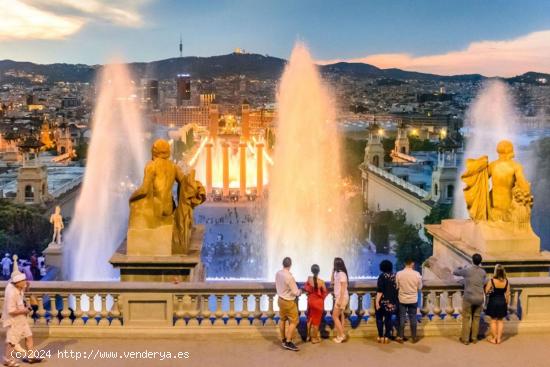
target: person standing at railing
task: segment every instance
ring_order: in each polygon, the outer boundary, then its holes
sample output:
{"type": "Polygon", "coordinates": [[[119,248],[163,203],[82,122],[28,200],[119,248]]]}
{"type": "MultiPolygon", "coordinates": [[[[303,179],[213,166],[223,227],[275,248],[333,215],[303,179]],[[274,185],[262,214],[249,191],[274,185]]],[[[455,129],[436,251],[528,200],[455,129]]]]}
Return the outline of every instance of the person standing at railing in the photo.
{"type": "Polygon", "coordinates": [[[347,269],[344,262],[341,258],[338,257],[334,259],[334,267],[331,282],[333,284],[334,296],[333,318],[337,336],[332,340],[336,343],[341,343],[346,340],[345,327],[344,329],[345,315],[345,311],[349,301],[348,284],[348,278],[349,280],[347,269]]]}
{"type": "Polygon", "coordinates": [[[282,264],[283,268],[276,273],[275,282],[278,299],[280,321],[280,328],[283,348],[294,351],[298,351],[299,349],[292,341],[293,334],[299,322],[299,316],[297,300],[301,293],[292,274],[291,275],[290,269],[292,265],[292,261],[289,257],[285,257],[282,264]],[[286,324],[288,320],[288,327],[286,324]]]}
{"type": "Polygon", "coordinates": [[[467,346],[471,340],[474,344],[478,341],[480,320],[480,316],[484,301],[484,288],[486,277],[486,272],[480,266],[482,259],[481,255],[476,253],[472,257],[472,261],[473,265],[468,267],[461,267],[455,270],[453,274],[464,278],[464,293],[462,305],[462,331],[460,341],[467,346]]]}
{"type": "Polygon", "coordinates": [[[493,278],[485,285],[485,291],[488,296],[487,308],[485,312],[491,318],[490,327],[491,335],[486,339],[491,343],[496,344],[500,344],[502,340],[503,328],[504,323],[503,320],[508,314],[508,306],[511,297],[510,286],[507,278],[505,269],[502,265],[498,264],[495,267],[493,278]]]}
{"type": "Polygon", "coordinates": [[[418,294],[422,287],[422,279],[421,274],[414,269],[414,261],[408,258],[405,262],[405,268],[396,274],[396,282],[398,290],[399,310],[399,335],[396,340],[397,342],[402,343],[406,340],[404,336],[405,322],[408,315],[411,331],[412,342],[415,343],[418,341],[417,334],[417,318],[416,318],[418,303],[418,294]]]}
{"type": "Polygon", "coordinates": [[[328,292],[324,281],[318,277],[321,268],[315,263],[310,269],[314,276],[310,276],[304,286],[304,289],[308,296],[307,320],[308,330],[308,334],[310,341],[314,344],[321,342],[319,331],[320,326],[324,312],[324,301],[328,292]]]}
{"type": "Polygon", "coordinates": [[[393,272],[393,264],[388,260],[383,260],[380,264],[380,269],[381,273],[378,278],[377,285],[377,290],[375,304],[375,311],[378,334],[377,342],[387,344],[391,338],[392,330],[392,317],[397,312],[398,304],[397,297],[398,299],[395,274],[393,272]]]}

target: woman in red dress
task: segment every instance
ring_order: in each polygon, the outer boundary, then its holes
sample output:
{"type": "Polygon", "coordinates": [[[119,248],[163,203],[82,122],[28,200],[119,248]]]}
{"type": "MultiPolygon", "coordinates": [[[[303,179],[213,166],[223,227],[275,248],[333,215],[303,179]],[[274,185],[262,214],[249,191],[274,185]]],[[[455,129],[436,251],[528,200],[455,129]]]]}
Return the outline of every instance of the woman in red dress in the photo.
{"type": "Polygon", "coordinates": [[[320,269],[318,265],[314,264],[310,269],[314,276],[309,276],[304,288],[308,295],[307,321],[308,329],[308,338],[313,344],[321,342],[319,329],[324,312],[324,300],[328,293],[326,286],[324,281],[318,278],[318,276],[320,269]]]}

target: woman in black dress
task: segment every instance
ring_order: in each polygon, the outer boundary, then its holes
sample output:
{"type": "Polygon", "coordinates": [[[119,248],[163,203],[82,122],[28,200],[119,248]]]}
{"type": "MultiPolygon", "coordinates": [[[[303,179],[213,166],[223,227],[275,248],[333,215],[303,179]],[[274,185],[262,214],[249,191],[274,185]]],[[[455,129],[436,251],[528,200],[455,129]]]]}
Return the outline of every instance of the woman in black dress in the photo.
{"type": "Polygon", "coordinates": [[[490,343],[497,344],[501,344],[504,323],[503,320],[507,315],[508,311],[508,305],[510,301],[510,288],[504,267],[498,264],[495,267],[493,278],[485,285],[485,289],[488,299],[487,307],[485,313],[487,315],[491,317],[490,326],[491,335],[487,339],[490,343]]]}
{"type": "Polygon", "coordinates": [[[392,316],[396,313],[397,307],[397,290],[395,276],[392,263],[388,260],[383,260],[380,264],[380,269],[381,273],[378,278],[376,299],[375,304],[375,309],[376,321],[378,332],[378,343],[388,344],[392,334],[392,316]]]}

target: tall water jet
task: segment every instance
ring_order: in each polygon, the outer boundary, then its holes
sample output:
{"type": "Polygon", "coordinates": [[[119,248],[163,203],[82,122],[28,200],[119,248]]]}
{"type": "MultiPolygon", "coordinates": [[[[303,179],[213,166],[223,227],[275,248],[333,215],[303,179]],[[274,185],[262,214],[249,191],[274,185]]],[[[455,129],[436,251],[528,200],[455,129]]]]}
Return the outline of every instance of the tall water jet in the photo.
{"type": "Polygon", "coordinates": [[[87,156],[87,164],[81,193],[76,204],[75,215],[68,230],[65,244],[66,252],[65,261],[66,276],[72,280],[85,281],[114,279],[118,275],[109,262],[109,259],[125,237],[129,213],[128,198],[141,175],[146,161],[143,126],[136,102],[135,88],[125,64],[115,62],[103,68],[99,81],[99,93],[93,116],[92,135],[87,156]]]}
{"type": "Polygon", "coordinates": [[[283,257],[290,256],[294,262],[293,272],[297,279],[305,279],[311,264],[316,263],[320,265],[322,276],[328,277],[332,268],[332,264],[334,256],[343,256],[344,200],[341,189],[339,138],[335,118],[335,109],[327,87],[323,83],[307,49],[302,43],[296,43],[280,82],[277,99],[278,106],[277,139],[273,157],[274,165],[271,171],[269,188],[267,234],[268,264],[268,278],[272,279],[276,271],[280,268],[283,257]]]}
{"type": "MultiPolygon", "coordinates": [[[[477,96],[467,111],[465,125],[467,132],[464,159],[471,158],[476,158],[488,154],[490,162],[498,157],[495,148],[500,140],[506,139],[512,141],[517,148],[519,116],[516,109],[508,86],[500,80],[491,80],[484,83],[477,96]]],[[[453,210],[454,218],[463,219],[468,217],[465,201],[463,199],[463,184],[459,176],[455,188],[455,199],[453,210]]],[[[459,171],[464,173],[464,162],[459,171]]]]}

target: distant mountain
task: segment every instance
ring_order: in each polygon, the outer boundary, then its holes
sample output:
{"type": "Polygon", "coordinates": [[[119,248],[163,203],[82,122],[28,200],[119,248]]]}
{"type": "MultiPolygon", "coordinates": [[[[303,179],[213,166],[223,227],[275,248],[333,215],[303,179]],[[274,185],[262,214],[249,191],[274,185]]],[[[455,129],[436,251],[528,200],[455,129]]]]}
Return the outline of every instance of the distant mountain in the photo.
{"type": "MultiPolygon", "coordinates": [[[[197,78],[209,78],[233,75],[243,75],[255,79],[278,79],[282,74],[286,61],[284,59],[256,54],[244,54],[233,53],[225,55],[206,57],[189,57],[173,58],[150,62],[136,62],[128,64],[136,77],[148,77],[162,80],[173,78],[176,74],[186,72],[197,78]]],[[[27,62],[20,62],[9,60],[0,60],[0,83],[21,82],[30,79],[25,74],[38,74],[46,76],[48,81],[92,82],[102,65],[67,64],[61,63],[44,65],[27,62]]],[[[386,78],[395,81],[418,80],[453,81],[469,81],[474,82],[486,78],[479,74],[472,74],[447,76],[409,71],[394,68],[382,69],[375,66],[363,63],[352,63],[340,62],[338,63],[319,66],[320,71],[325,74],[339,75],[360,78],[382,79],[386,78]]],[[[539,84],[545,79],[550,83],[550,74],[530,72],[506,80],[512,83],[517,82],[539,84]]]]}

